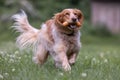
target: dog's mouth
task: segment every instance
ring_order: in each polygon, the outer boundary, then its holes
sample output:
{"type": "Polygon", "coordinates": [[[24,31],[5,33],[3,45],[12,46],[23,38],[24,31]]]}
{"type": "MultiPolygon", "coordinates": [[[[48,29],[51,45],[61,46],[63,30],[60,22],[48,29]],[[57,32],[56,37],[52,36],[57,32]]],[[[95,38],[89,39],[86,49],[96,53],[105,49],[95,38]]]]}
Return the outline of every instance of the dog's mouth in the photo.
{"type": "Polygon", "coordinates": [[[68,28],[71,30],[73,30],[77,28],[76,23],[69,23],[68,28]]]}
{"type": "Polygon", "coordinates": [[[81,23],[77,21],[78,22],[68,22],[66,21],[61,24],[65,27],[66,27],[71,30],[75,30],[79,28],[81,25],[81,23]]]}

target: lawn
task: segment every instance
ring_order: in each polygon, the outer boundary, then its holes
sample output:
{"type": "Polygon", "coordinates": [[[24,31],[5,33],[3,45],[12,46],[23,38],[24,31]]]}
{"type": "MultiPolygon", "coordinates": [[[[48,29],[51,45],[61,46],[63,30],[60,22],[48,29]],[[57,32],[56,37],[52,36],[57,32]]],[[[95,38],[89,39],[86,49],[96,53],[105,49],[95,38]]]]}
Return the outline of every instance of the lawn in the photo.
{"type": "Polygon", "coordinates": [[[82,47],[79,55],[77,59],[76,63],[72,68],[71,72],[65,72],[59,69],[56,69],[54,65],[53,59],[50,56],[47,62],[42,66],[36,65],[32,60],[32,56],[33,56],[32,52],[27,50],[23,51],[20,51],[15,45],[15,44],[14,40],[6,41],[1,41],[0,44],[0,80],[120,80],[120,42],[120,38],[113,37],[109,38],[103,37],[89,36],[83,35],[82,38],[82,47]]]}

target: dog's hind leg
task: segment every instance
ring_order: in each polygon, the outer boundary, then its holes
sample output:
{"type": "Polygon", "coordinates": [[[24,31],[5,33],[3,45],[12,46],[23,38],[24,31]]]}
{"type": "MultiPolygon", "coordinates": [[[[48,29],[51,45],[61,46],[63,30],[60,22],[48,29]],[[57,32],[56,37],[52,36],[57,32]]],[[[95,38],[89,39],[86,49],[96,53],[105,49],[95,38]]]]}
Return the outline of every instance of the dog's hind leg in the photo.
{"type": "Polygon", "coordinates": [[[36,50],[34,54],[33,61],[36,61],[34,62],[41,65],[47,60],[48,56],[48,51],[41,45],[39,45],[36,50]]]}

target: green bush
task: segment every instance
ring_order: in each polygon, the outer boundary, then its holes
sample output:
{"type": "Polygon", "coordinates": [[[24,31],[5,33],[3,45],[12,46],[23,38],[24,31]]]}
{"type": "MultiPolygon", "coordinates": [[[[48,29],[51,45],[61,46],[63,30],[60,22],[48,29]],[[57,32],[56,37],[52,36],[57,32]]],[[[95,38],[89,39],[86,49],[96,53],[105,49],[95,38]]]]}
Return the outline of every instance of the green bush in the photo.
{"type": "Polygon", "coordinates": [[[90,33],[93,35],[95,35],[105,37],[111,37],[112,35],[112,33],[108,30],[109,29],[105,26],[97,25],[99,26],[95,26],[95,27],[91,29],[90,33]]]}
{"type": "MultiPolygon", "coordinates": [[[[81,30],[84,36],[85,35],[89,35],[87,34],[100,37],[112,37],[113,35],[109,30],[107,27],[108,26],[103,25],[99,25],[93,26],[88,20],[86,21],[85,19],[83,26],[82,30],[81,30]]],[[[114,34],[114,36],[115,36],[115,35],[114,34]]]]}

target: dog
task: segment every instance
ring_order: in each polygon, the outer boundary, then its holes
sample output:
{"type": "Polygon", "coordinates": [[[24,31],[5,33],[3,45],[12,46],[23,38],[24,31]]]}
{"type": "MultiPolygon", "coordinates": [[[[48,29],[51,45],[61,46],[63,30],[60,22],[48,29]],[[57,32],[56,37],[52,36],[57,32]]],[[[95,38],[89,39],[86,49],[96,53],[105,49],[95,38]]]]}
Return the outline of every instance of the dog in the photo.
{"type": "Polygon", "coordinates": [[[20,12],[13,15],[12,18],[14,22],[13,26],[12,27],[19,32],[20,32],[20,36],[18,36],[16,42],[18,47],[20,48],[24,48],[32,46],[34,55],[33,59],[35,62],[36,63],[42,65],[47,59],[49,54],[50,55],[51,55],[55,63],[55,66],[64,70],[65,71],[70,71],[71,69],[71,64],[72,66],[75,62],[78,54],[81,47],[80,36],[80,31],[79,31],[82,26],[83,22],[83,14],[80,10],[76,9],[64,9],[64,10],[54,15],[51,19],[46,21],[46,22],[41,25],[41,29],[37,29],[31,26],[28,21],[26,13],[25,14],[24,10],[20,10],[20,12]]]}

